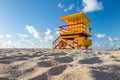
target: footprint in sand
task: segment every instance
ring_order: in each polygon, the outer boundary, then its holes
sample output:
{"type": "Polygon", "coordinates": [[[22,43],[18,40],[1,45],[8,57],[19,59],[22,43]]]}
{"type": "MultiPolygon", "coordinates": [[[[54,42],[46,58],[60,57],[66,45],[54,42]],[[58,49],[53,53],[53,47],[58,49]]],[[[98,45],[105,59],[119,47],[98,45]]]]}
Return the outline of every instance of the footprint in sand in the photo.
{"type": "Polygon", "coordinates": [[[72,58],[68,56],[64,56],[66,57],[61,57],[55,58],[55,60],[61,63],[69,63],[73,61],[73,58],[72,58]]]}
{"type": "Polygon", "coordinates": [[[57,75],[62,74],[67,67],[67,65],[60,65],[62,66],[57,66],[50,69],[48,72],[49,75],[57,75]]]}
{"type": "Polygon", "coordinates": [[[67,66],[68,65],[60,65],[62,66],[58,66],[51,68],[48,72],[41,74],[43,75],[39,75],[28,80],[49,80],[49,79],[48,75],[53,76],[55,76],[61,74],[66,70],[67,66]]]}
{"type": "Polygon", "coordinates": [[[27,80],[49,80],[46,74],[44,73],[41,75],[39,75],[30,79],[27,80]]]}
{"type": "Polygon", "coordinates": [[[100,57],[94,57],[92,58],[91,58],[80,60],[79,61],[80,64],[90,64],[101,63],[103,61],[98,58],[100,57]]]}
{"type": "Polygon", "coordinates": [[[0,80],[8,80],[10,79],[6,78],[0,77],[0,80]]]}
{"type": "Polygon", "coordinates": [[[92,67],[90,68],[92,69],[91,72],[92,73],[94,78],[96,79],[94,80],[120,80],[120,66],[118,65],[102,65],[104,66],[92,67]]]}
{"type": "Polygon", "coordinates": [[[57,61],[53,60],[50,60],[46,61],[42,61],[37,63],[38,66],[41,67],[49,67],[54,66],[59,64],[57,61]]]}
{"type": "Polygon", "coordinates": [[[59,53],[51,53],[47,56],[59,56],[66,55],[66,53],[65,52],[61,52],[59,53]]]}

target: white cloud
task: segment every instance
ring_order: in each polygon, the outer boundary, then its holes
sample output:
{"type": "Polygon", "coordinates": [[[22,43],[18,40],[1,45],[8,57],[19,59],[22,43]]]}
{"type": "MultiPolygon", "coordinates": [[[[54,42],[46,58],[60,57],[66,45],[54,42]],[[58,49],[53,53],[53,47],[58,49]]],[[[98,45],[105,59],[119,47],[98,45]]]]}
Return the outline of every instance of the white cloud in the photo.
{"type": "Polygon", "coordinates": [[[17,43],[22,42],[29,42],[31,40],[28,40],[29,35],[25,34],[17,33],[17,37],[18,37],[20,41],[17,43]]]}
{"type": "Polygon", "coordinates": [[[0,47],[3,48],[25,48],[28,44],[29,46],[28,47],[32,46],[30,45],[31,44],[25,41],[18,40],[14,40],[10,39],[12,40],[0,40],[0,45],[1,43],[0,47]]]}
{"type": "Polygon", "coordinates": [[[110,46],[114,46],[115,45],[112,41],[110,44],[109,42],[110,46]]]}
{"type": "Polygon", "coordinates": [[[120,39],[115,37],[114,40],[116,41],[120,41],[118,40],[120,39]]]}
{"type": "Polygon", "coordinates": [[[28,35],[26,34],[22,34],[18,33],[17,35],[21,37],[28,37],[28,35]]]}
{"type": "Polygon", "coordinates": [[[59,36],[60,34],[59,30],[57,29],[59,28],[55,28],[55,32],[54,35],[57,36],[55,35],[59,36]]]}
{"type": "Polygon", "coordinates": [[[70,4],[68,8],[68,10],[73,10],[71,9],[75,6],[72,4],[70,4]]]}
{"type": "Polygon", "coordinates": [[[59,37],[60,33],[59,30],[58,32],[57,30],[56,33],[59,37]]]}
{"type": "Polygon", "coordinates": [[[120,48],[120,45],[116,45],[117,48],[120,48]]]}
{"type": "Polygon", "coordinates": [[[4,38],[4,35],[0,35],[0,38],[4,38]]]}
{"type": "Polygon", "coordinates": [[[14,47],[15,43],[13,43],[10,39],[7,44],[8,46],[13,47],[14,47]]]}
{"type": "Polygon", "coordinates": [[[80,8],[78,7],[76,8],[79,13],[80,9],[80,8]]]}
{"type": "Polygon", "coordinates": [[[47,28],[47,32],[46,30],[44,37],[45,41],[48,41],[53,39],[53,35],[51,35],[51,30],[47,28]]]}
{"type": "Polygon", "coordinates": [[[114,40],[110,37],[108,37],[108,40],[111,42],[114,40]]]}
{"type": "Polygon", "coordinates": [[[104,42],[97,42],[93,43],[93,48],[97,48],[108,49],[115,48],[116,47],[115,42],[106,42],[102,41],[104,42]]]}
{"type": "Polygon", "coordinates": [[[64,4],[60,3],[58,3],[57,7],[60,8],[60,9],[64,7],[64,4]]]}
{"type": "Polygon", "coordinates": [[[45,41],[48,41],[53,39],[53,36],[51,35],[47,35],[49,36],[45,36],[45,41]]]}
{"type": "Polygon", "coordinates": [[[46,35],[50,35],[51,34],[51,30],[47,28],[47,31],[45,33],[46,35]]]}
{"type": "Polygon", "coordinates": [[[63,10],[66,12],[73,9],[74,5],[75,4],[71,4],[66,8],[63,10]]]}
{"type": "Polygon", "coordinates": [[[18,38],[15,39],[9,37],[13,36],[13,35],[8,34],[2,35],[0,35],[0,38],[4,38],[5,39],[0,39],[0,45],[1,43],[0,47],[3,48],[29,48],[30,47],[31,48],[42,47],[40,48],[45,47],[51,47],[52,43],[51,44],[52,39],[53,41],[54,35],[52,35],[52,33],[51,29],[47,28],[45,32],[43,30],[43,36],[40,32],[39,33],[37,29],[34,28],[36,27],[30,26],[26,26],[26,30],[27,30],[29,34],[25,34],[17,33],[15,36],[18,38]],[[33,37],[36,37],[34,38],[29,38],[30,34],[29,36],[30,33],[33,37]],[[9,38],[11,39],[9,41],[8,37],[9,38]]]}
{"type": "Polygon", "coordinates": [[[14,47],[15,47],[16,44],[14,44],[16,43],[10,40],[6,41],[3,42],[1,47],[9,48],[14,47]]]}
{"type": "Polygon", "coordinates": [[[83,7],[82,11],[86,13],[86,12],[90,12],[95,11],[102,10],[103,8],[102,2],[98,2],[97,0],[83,0],[82,3],[83,7]]]}
{"type": "Polygon", "coordinates": [[[28,29],[29,34],[33,35],[35,38],[40,39],[41,37],[41,36],[37,29],[36,29],[32,26],[26,26],[27,31],[28,29]]]}
{"type": "MultiPolygon", "coordinates": [[[[48,31],[45,31],[43,36],[41,36],[41,32],[40,34],[37,29],[36,29],[32,26],[26,26],[27,30],[28,30],[29,34],[33,35],[36,39],[40,39],[40,37],[42,41],[48,41],[53,39],[53,35],[51,35],[51,31],[48,27],[47,30],[48,31]]],[[[27,35],[17,34],[22,37],[27,37],[27,35]]]]}
{"type": "Polygon", "coordinates": [[[94,47],[92,48],[101,48],[105,47],[105,44],[102,42],[94,42],[92,46],[94,47]]]}
{"type": "Polygon", "coordinates": [[[6,34],[7,39],[8,38],[11,38],[13,36],[10,34],[6,34]]]}
{"type": "Polygon", "coordinates": [[[64,9],[65,12],[67,12],[67,9],[64,9]]]}
{"type": "Polygon", "coordinates": [[[39,47],[39,44],[41,43],[34,42],[31,44],[35,47],[39,47]]]}
{"type": "Polygon", "coordinates": [[[101,46],[100,43],[96,42],[94,43],[94,47],[100,47],[101,46]]]}
{"type": "Polygon", "coordinates": [[[106,37],[106,34],[104,34],[98,33],[100,34],[96,34],[94,35],[98,38],[102,38],[106,37]]]}

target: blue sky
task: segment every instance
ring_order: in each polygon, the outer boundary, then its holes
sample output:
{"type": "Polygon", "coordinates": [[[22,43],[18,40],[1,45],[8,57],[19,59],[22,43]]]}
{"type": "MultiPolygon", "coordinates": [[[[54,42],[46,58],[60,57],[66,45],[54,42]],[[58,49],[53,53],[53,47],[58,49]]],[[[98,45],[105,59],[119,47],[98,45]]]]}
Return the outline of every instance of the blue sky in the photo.
{"type": "Polygon", "coordinates": [[[0,48],[7,48],[11,47],[24,48],[28,47],[33,48],[38,47],[43,48],[52,47],[52,42],[57,38],[56,29],[61,25],[65,25],[65,23],[59,20],[59,17],[75,13],[82,11],[86,13],[86,14],[91,20],[92,21],[90,25],[92,27],[93,31],[93,35],[91,39],[93,40],[93,44],[92,48],[119,48],[120,46],[120,9],[119,11],[120,5],[120,0],[73,0],[0,0],[0,48]]]}

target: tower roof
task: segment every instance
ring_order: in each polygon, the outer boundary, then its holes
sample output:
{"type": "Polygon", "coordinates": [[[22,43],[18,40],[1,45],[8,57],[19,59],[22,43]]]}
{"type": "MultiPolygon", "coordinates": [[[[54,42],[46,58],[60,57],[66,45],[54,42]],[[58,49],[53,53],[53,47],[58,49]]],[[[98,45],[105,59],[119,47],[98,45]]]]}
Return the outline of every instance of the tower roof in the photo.
{"type": "Polygon", "coordinates": [[[79,13],[72,14],[67,16],[60,17],[60,21],[61,20],[65,22],[69,22],[71,19],[75,19],[76,20],[80,18],[85,19],[86,18],[90,23],[91,21],[83,12],[79,12],[79,13]]]}

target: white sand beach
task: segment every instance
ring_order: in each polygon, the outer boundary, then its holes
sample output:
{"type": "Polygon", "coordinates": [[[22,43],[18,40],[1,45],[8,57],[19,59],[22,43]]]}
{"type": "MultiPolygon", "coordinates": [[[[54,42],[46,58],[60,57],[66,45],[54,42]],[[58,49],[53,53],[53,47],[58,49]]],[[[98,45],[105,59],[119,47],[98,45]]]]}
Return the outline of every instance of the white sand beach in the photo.
{"type": "Polygon", "coordinates": [[[0,49],[0,80],[120,80],[120,51],[114,50],[73,50],[67,49],[63,50],[55,49],[0,49]]]}

